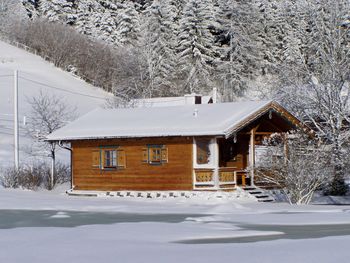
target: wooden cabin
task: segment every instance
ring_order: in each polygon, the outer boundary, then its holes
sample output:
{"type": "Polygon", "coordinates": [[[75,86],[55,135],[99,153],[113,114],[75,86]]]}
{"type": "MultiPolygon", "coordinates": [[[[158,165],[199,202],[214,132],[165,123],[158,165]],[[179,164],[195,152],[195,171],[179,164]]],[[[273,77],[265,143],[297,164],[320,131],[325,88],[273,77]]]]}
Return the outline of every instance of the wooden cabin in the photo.
{"type": "Polygon", "coordinates": [[[254,173],[246,171],[248,167],[254,167],[257,150],[261,144],[264,137],[269,136],[273,133],[283,133],[293,129],[300,124],[299,120],[274,101],[250,101],[246,102],[188,105],[152,108],[97,109],[49,135],[47,140],[71,144],[72,190],[95,190],[108,191],[131,190],[145,191],[160,190],[228,190],[240,186],[254,184],[254,173]]]}

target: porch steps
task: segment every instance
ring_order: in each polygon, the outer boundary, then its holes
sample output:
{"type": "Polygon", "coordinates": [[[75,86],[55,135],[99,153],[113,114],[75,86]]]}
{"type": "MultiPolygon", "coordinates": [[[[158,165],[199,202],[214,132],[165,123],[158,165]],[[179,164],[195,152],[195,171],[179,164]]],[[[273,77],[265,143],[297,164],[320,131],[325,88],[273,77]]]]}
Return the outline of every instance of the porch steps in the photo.
{"type": "Polygon", "coordinates": [[[243,190],[256,198],[258,202],[274,202],[275,200],[268,192],[258,187],[254,186],[245,186],[247,187],[242,187],[243,190]]]}

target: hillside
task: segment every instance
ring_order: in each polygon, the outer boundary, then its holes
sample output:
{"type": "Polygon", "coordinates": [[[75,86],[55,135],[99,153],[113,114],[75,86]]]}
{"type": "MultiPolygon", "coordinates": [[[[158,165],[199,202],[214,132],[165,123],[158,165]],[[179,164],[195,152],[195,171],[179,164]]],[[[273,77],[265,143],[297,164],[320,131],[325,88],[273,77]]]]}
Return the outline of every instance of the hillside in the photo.
{"type": "Polygon", "coordinates": [[[20,126],[20,145],[22,149],[20,155],[20,159],[25,159],[24,147],[30,144],[30,140],[25,136],[25,128],[22,122],[24,116],[28,116],[30,109],[27,99],[38,94],[42,90],[63,98],[66,103],[77,107],[77,115],[83,114],[97,107],[105,102],[105,98],[111,95],[98,88],[94,87],[67,73],[55,67],[41,58],[25,51],[0,41],[0,90],[1,94],[0,99],[0,166],[5,165],[11,165],[13,161],[13,78],[13,72],[16,68],[19,72],[19,112],[21,125],[20,126]]]}

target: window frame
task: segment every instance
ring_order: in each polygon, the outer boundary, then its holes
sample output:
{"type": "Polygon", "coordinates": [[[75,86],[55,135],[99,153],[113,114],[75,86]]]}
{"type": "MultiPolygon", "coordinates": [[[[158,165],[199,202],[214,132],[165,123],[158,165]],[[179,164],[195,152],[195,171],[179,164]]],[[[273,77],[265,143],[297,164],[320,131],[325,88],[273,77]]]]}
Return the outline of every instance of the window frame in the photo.
{"type": "Polygon", "coordinates": [[[99,165],[97,165],[94,161],[94,155],[93,157],[92,169],[97,169],[105,171],[116,170],[121,170],[126,168],[126,152],[124,148],[119,146],[99,146],[99,147],[98,151],[97,149],[92,151],[92,155],[97,154],[95,153],[99,152],[99,165]],[[112,166],[106,166],[106,152],[110,152],[109,151],[114,153],[115,155],[114,157],[112,153],[112,156],[108,159],[112,160],[112,166]],[[124,162],[124,163],[120,164],[119,161],[121,157],[124,162]]]}
{"type": "Polygon", "coordinates": [[[206,168],[211,169],[216,167],[215,163],[215,159],[217,154],[217,149],[216,144],[217,146],[216,138],[210,137],[194,137],[193,140],[193,167],[196,168],[201,168],[199,169],[206,168]],[[199,141],[203,139],[207,139],[208,141],[208,143],[210,154],[209,162],[203,164],[197,163],[197,157],[198,159],[197,152],[197,141],[199,141]]]}
{"type": "Polygon", "coordinates": [[[210,164],[212,159],[212,151],[211,146],[212,142],[211,138],[200,138],[196,139],[196,164],[201,166],[210,164]],[[205,155],[202,157],[206,157],[206,160],[204,160],[200,161],[200,156],[203,154],[205,155]],[[202,147],[199,146],[204,146],[204,148],[202,147]],[[200,153],[201,152],[202,152],[204,153],[200,153]],[[203,145],[200,145],[201,144],[203,145]]]}
{"type": "Polygon", "coordinates": [[[103,158],[102,156],[101,160],[102,159],[101,161],[103,161],[101,166],[104,170],[115,169],[118,167],[117,162],[117,149],[112,149],[106,148],[108,149],[101,150],[103,158]],[[106,166],[108,160],[109,162],[110,165],[106,166]],[[107,159],[107,152],[108,154],[109,152],[110,156],[109,155],[107,159]]]}
{"type": "Polygon", "coordinates": [[[143,150],[143,162],[152,165],[162,165],[168,163],[168,148],[166,145],[154,144],[148,144],[143,150]],[[152,152],[153,151],[158,151],[160,152],[155,155],[158,157],[159,157],[158,160],[151,159],[154,155],[152,152]],[[164,159],[163,153],[165,153],[165,157],[164,159]],[[144,155],[146,154],[147,156],[144,155]]]}

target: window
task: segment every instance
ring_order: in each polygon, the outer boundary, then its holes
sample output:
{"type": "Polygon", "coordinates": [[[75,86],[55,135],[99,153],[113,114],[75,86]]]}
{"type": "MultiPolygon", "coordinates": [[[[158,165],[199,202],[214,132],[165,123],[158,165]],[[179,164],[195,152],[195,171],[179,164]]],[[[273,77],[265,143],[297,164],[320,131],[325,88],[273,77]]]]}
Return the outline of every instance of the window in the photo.
{"type": "Polygon", "coordinates": [[[210,139],[196,139],[196,146],[197,160],[197,164],[208,164],[210,161],[210,154],[211,156],[210,147],[210,139]]]}
{"type": "Polygon", "coordinates": [[[160,163],[161,161],[161,148],[150,148],[149,150],[150,158],[149,156],[150,162],[151,163],[160,163]]]}
{"type": "Polygon", "coordinates": [[[105,150],[103,151],[104,157],[103,168],[116,168],[117,166],[117,157],[116,159],[117,154],[116,150],[105,150]]]}
{"type": "Polygon", "coordinates": [[[167,148],[163,145],[150,145],[146,147],[148,148],[144,148],[142,152],[142,161],[150,164],[158,164],[167,163],[168,161],[168,152],[167,148]]]}
{"type": "Polygon", "coordinates": [[[103,146],[100,150],[96,150],[92,151],[92,167],[94,168],[105,169],[109,169],[126,168],[126,158],[125,151],[122,149],[118,147],[108,148],[103,148],[103,146]]]}

